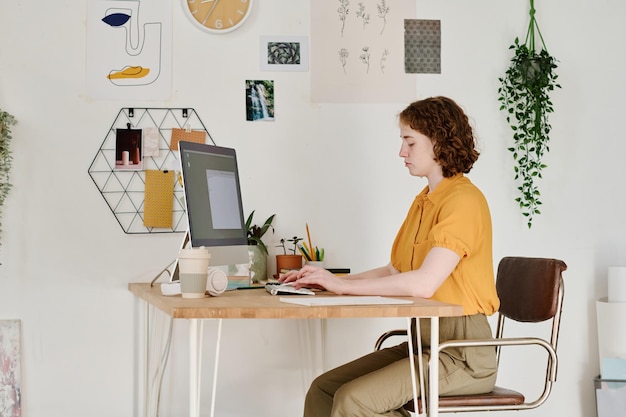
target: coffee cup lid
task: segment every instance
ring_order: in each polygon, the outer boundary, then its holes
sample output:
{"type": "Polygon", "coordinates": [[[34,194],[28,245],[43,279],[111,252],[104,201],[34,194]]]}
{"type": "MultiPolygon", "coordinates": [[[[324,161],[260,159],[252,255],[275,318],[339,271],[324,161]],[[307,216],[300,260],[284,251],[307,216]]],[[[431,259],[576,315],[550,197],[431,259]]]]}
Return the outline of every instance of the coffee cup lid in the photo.
{"type": "Polygon", "coordinates": [[[181,249],[179,253],[179,257],[190,258],[204,258],[208,257],[210,260],[211,256],[211,255],[208,250],[203,246],[196,248],[185,248],[181,249]]]}

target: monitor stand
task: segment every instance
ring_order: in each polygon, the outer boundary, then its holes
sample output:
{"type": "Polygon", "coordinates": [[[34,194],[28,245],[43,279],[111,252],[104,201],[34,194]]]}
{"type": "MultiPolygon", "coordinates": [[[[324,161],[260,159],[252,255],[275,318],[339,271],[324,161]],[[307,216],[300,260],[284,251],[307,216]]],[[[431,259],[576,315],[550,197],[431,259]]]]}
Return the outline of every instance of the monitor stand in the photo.
{"type": "MultiPolygon", "coordinates": [[[[178,281],[179,279],[178,256],[173,261],[169,263],[166,267],[155,276],[151,282],[151,286],[154,286],[154,283],[165,273],[167,273],[170,282],[178,281]]],[[[180,247],[180,249],[184,249],[188,245],[190,241],[190,232],[186,230],[184,238],[180,247]]]]}
{"type": "MultiPolygon", "coordinates": [[[[233,246],[215,246],[207,248],[211,254],[211,264],[215,262],[217,266],[243,265],[250,263],[250,259],[247,245],[235,245],[233,246]]],[[[178,258],[177,257],[161,271],[157,274],[151,282],[151,287],[163,274],[167,273],[170,282],[174,282],[179,280],[178,258]]],[[[191,240],[189,231],[187,231],[180,247],[182,249],[189,247],[191,240]]]]}

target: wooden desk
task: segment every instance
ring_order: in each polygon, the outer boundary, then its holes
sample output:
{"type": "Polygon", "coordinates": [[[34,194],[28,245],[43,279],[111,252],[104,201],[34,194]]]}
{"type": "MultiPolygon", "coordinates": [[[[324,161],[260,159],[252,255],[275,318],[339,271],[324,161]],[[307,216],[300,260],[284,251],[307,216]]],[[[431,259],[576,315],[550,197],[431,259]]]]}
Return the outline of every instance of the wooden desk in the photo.
{"type": "MultiPolygon", "coordinates": [[[[431,347],[436,348],[438,344],[439,323],[438,318],[444,316],[461,316],[463,307],[420,298],[398,297],[411,300],[413,304],[382,305],[330,306],[303,306],[280,302],[279,297],[271,295],[263,289],[236,290],[227,292],[217,297],[209,297],[201,299],[185,299],[180,296],[162,296],[159,285],[151,287],[149,283],[129,283],[129,289],[135,296],[165,313],[175,319],[190,319],[190,417],[197,417],[199,413],[199,384],[198,365],[201,348],[201,319],[219,319],[218,334],[221,329],[221,319],[300,319],[323,318],[371,318],[406,317],[409,331],[411,318],[422,317],[431,317],[431,347]]],[[[427,403],[428,415],[436,417],[438,413],[438,361],[432,361],[429,365],[430,390],[427,403]]],[[[415,369],[412,355],[410,355],[412,369],[415,369]]],[[[414,396],[417,397],[416,385],[414,379],[414,396]]],[[[325,296],[332,296],[332,293],[319,293],[325,296]]],[[[218,357],[216,353],[216,367],[218,357]]]]}

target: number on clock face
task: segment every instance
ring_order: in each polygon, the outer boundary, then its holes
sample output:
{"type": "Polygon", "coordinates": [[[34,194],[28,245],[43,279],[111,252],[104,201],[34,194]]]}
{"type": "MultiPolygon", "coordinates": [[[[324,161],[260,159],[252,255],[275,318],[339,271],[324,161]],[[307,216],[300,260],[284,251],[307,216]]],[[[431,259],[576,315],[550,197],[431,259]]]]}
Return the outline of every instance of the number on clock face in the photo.
{"type": "Polygon", "coordinates": [[[251,10],[253,0],[183,0],[188,14],[201,28],[214,33],[223,33],[231,31],[239,27],[247,18],[251,10]]]}

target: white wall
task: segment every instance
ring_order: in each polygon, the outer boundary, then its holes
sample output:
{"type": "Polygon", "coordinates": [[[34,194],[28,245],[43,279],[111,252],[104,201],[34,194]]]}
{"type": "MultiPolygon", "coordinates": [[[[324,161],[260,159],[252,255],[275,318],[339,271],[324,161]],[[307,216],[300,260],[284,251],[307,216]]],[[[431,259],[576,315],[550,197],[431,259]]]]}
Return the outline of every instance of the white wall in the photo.
{"type": "MultiPolygon", "coordinates": [[[[399,142],[395,116],[406,104],[312,104],[309,99],[309,73],[260,73],[257,50],[260,35],[310,35],[309,0],[259,0],[246,27],[226,36],[211,36],[194,29],[184,17],[179,1],[173,1],[174,89],[170,102],[101,101],[88,98],[85,92],[85,1],[30,2],[19,0],[0,3],[0,107],[20,119],[14,129],[12,190],[3,212],[0,257],[0,318],[23,320],[23,407],[25,417],[128,416],[134,413],[134,358],[137,305],[126,288],[128,282],[149,280],[175,256],[181,235],[125,235],[86,172],[108,128],[121,107],[194,107],[218,144],[238,148],[246,213],[256,209],[259,220],[276,212],[276,238],[302,235],[307,221],[318,242],[326,247],[329,264],[359,270],[385,264],[393,237],[414,195],[425,185],[408,175],[397,155],[399,142]],[[245,79],[275,79],[277,119],[274,123],[249,123],[244,120],[242,83],[245,79]],[[319,187],[303,186],[296,172],[317,172],[319,187]],[[201,88],[193,80],[204,76],[201,88]]],[[[526,35],[527,1],[478,0],[417,0],[417,17],[442,20],[442,75],[417,75],[416,98],[447,94],[463,105],[475,122],[483,153],[470,177],[487,195],[493,213],[495,261],[506,255],[559,257],[568,264],[564,317],[561,334],[559,379],[548,404],[524,415],[583,417],[594,415],[593,377],[599,373],[594,300],[606,294],[606,267],[626,263],[622,156],[626,150],[622,129],[625,55],[624,51],[626,3],[620,0],[539,2],[537,16],[550,52],[558,58],[561,90],[554,92],[553,138],[541,187],[543,208],[529,231],[513,200],[517,185],[511,178],[510,133],[497,104],[498,81],[509,61],[508,47],[516,36],[526,35]]],[[[226,322],[224,336],[228,344],[220,371],[225,380],[218,388],[218,416],[293,416],[301,413],[304,381],[297,369],[300,358],[296,322],[226,322]],[[279,391],[293,396],[279,407],[262,397],[279,391]]],[[[396,324],[383,321],[330,321],[327,360],[330,367],[369,351],[379,331],[396,324]]],[[[170,367],[175,383],[165,386],[163,416],[182,415],[185,409],[185,323],[177,323],[170,367]]],[[[501,378],[528,386],[530,354],[524,353],[514,370],[503,372],[501,378]]],[[[210,365],[205,366],[205,393],[210,393],[210,365]]],[[[207,341],[212,339],[213,324],[206,326],[207,341]]]]}

